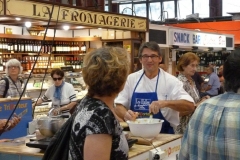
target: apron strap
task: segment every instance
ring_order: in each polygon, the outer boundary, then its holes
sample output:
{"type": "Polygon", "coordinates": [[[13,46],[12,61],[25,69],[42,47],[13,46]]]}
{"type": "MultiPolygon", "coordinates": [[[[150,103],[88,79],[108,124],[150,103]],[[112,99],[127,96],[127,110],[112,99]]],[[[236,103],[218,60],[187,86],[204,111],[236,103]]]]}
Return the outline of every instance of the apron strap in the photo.
{"type": "MultiPolygon", "coordinates": [[[[140,81],[145,73],[145,70],[139,79],[133,91],[133,93],[134,93],[140,81]]],[[[159,77],[160,70],[158,70],[157,83],[156,81],[155,91],[157,94],[157,89],[159,77]]]]}

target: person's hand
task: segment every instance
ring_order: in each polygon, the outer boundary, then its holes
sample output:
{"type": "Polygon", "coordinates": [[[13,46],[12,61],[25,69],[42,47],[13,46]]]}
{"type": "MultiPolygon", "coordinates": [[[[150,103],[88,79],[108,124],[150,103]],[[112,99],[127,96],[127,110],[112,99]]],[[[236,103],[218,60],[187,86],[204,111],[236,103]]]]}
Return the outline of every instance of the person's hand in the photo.
{"type": "Polygon", "coordinates": [[[7,121],[7,119],[0,119],[0,133],[2,131],[7,121]]]}
{"type": "Polygon", "coordinates": [[[57,108],[52,111],[53,116],[55,116],[59,115],[61,111],[60,112],[60,108],[57,108]]]}
{"type": "Polygon", "coordinates": [[[13,117],[12,118],[8,123],[7,129],[9,130],[13,128],[20,122],[21,118],[19,117],[14,113],[13,117]]]}
{"type": "Polygon", "coordinates": [[[211,96],[207,95],[203,97],[202,97],[201,101],[204,101],[210,98],[210,97],[211,96]]]}
{"type": "MultiPolygon", "coordinates": [[[[9,130],[13,128],[20,122],[21,118],[19,117],[14,113],[14,114],[11,120],[9,120],[9,121],[5,129],[5,130],[9,130]]],[[[0,120],[0,131],[2,131],[3,130],[5,125],[7,121],[7,119],[4,119],[0,120]]]]}
{"type": "Polygon", "coordinates": [[[205,100],[206,99],[212,98],[208,95],[204,96],[205,100]]]}
{"type": "Polygon", "coordinates": [[[152,102],[149,107],[149,113],[157,114],[161,108],[165,108],[167,106],[167,102],[164,100],[160,101],[152,101],[152,102]]]}
{"type": "Polygon", "coordinates": [[[36,107],[37,103],[38,102],[34,102],[33,104],[32,102],[32,109],[34,109],[36,107]]]}
{"type": "Polygon", "coordinates": [[[129,110],[125,113],[124,118],[125,119],[123,120],[128,121],[126,120],[135,121],[138,116],[139,113],[137,112],[131,111],[133,110],[129,110]]]}

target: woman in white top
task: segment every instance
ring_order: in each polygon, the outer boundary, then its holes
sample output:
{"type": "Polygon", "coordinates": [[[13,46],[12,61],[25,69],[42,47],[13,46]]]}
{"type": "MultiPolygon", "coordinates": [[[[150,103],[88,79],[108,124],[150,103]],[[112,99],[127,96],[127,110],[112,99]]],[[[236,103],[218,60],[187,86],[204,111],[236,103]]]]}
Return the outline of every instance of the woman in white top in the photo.
{"type": "Polygon", "coordinates": [[[69,112],[76,104],[76,100],[77,102],[75,91],[73,86],[71,85],[73,84],[68,83],[63,80],[64,74],[64,72],[60,69],[55,69],[51,71],[51,76],[54,82],[54,83],[45,93],[42,98],[37,101],[36,104],[41,104],[41,103],[50,99],[52,100],[52,107],[56,109],[53,110],[53,114],[55,115],[60,113],[69,112]]]}

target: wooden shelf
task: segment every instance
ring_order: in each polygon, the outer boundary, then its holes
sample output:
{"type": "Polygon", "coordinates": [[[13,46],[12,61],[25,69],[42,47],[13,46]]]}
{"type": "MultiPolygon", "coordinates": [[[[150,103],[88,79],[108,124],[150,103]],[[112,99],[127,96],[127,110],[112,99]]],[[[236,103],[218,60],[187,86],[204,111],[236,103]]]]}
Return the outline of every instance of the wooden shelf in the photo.
{"type": "MultiPolygon", "coordinates": [[[[206,74],[206,72],[205,72],[199,71],[201,72],[197,71],[199,74],[206,74]]],[[[176,72],[176,74],[179,74],[179,72],[176,72]]]]}
{"type": "MultiPolygon", "coordinates": [[[[39,36],[25,35],[9,34],[0,34],[0,38],[5,38],[20,39],[35,40],[43,40],[44,37],[43,36],[39,36]]],[[[101,37],[76,37],[72,38],[60,37],[56,37],[55,36],[54,41],[101,41],[101,37]]],[[[48,41],[52,41],[53,39],[53,37],[46,37],[45,40],[48,41]]]]}
{"type": "MultiPolygon", "coordinates": [[[[3,55],[27,55],[31,56],[38,55],[38,53],[10,53],[2,52],[4,53],[0,54],[0,56],[3,55]]],[[[87,54],[69,54],[71,53],[67,54],[58,54],[52,53],[51,56],[55,56],[53,55],[60,56],[84,56],[87,54]]],[[[50,55],[51,54],[41,53],[40,56],[46,56],[46,57],[50,55]]]]}
{"type": "Polygon", "coordinates": [[[142,39],[139,38],[130,38],[126,39],[101,39],[102,42],[114,42],[121,41],[134,40],[138,40],[138,41],[142,39]]]}
{"type": "MultiPolygon", "coordinates": [[[[26,55],[24,54],[29,55],[31,55],[29,56],[34,55],[38,55],[38,53],[12,53],[2,52],[2,54],[0,54],[1,55],[26,55]]],[[[41,53],[40,55],[42,55],[41,53]]]]}

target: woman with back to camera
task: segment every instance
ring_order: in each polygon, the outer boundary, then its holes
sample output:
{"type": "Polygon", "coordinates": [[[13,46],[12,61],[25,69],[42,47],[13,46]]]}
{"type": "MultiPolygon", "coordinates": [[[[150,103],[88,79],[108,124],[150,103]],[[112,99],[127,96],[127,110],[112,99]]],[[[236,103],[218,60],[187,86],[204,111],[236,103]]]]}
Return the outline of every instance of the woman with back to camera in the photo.
{"type": "Polygon", "coordinates": [[[69,159],[76,160],[95,160],[93,159],[102,160],[128,160],[128,144],[116,115],[114,112],[114,99],[123,88],[125,82],[129,71],[129,58],[126,50],[118,47],[109,47],[105,48],[101,48],[87,54],[84,58],[82,76],[88,87],[88,93],[82,100],[77,109],[77,114],[73,123],[70,144],[69,159]]]}
{"type": "Polygon", "coordinates": [[[64,72],[60,69],[56,68],[58,69],[53,69],[51,72],[51,76],[53,80],[54,84],[49,88],[47,90],[43,96],[42,98],[38,99],[38,101],[33,105],[35,108],[35,105],[40,104],[45,101],[48,101],[48,99],[52,99],[53,115],[56,115],[62,113],[66,113],[68,114],[71,109],[76,105],[76,100],[77,102],[75,91],[73,85],[64,81],[64,72]]]}
{"type": "MultiPolygon", "coordinates": [[[[201,99],[200,96],[199,92],[192,77],[196,71],[199,63],[199,57],[193,53],[192,52],[188,52],[181,56],[178,62],[177,67],[177,68],[179,72],[178,79],[183,82],[183,87],[186,92],[194,99],[195,104],[195,108],[202,102],[207,99],[211,97],[207,96],[206,96],[201,99]]],[[[188,123],[190,119],[193,112],[180,112],[179,117],[180,115],[180,123],[175,130],[175,133],[178,134],[183,134],[185,131],[188,123]]]]}

